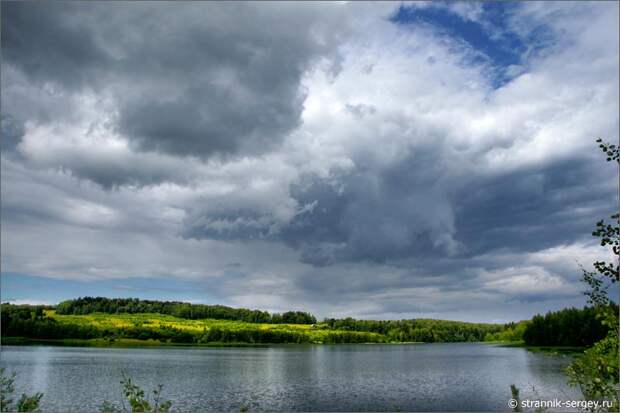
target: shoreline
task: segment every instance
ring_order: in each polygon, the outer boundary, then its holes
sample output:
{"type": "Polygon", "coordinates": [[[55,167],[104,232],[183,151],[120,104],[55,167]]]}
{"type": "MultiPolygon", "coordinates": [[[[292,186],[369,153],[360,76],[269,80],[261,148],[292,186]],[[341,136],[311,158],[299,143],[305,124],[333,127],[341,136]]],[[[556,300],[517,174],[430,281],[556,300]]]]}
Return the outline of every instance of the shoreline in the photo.
{"type": "Polygon", "coordinates": [[[566,355],[573,356],[581,354],[587,349],[587,347],[571,346],[549,346],[527,345],[523,341],[513,342],[509,342],[495,341],[493,342],[482,342],[485,344],[491,344],[496,345],[500,347],[504,347],[523,348],[527,350],[535,353],[540,352],[555,355],[566,355]]]}
{"type": "Polygon", "coordinates": [[[68,347],[129,348],[138,348],[161,347],[184,348],[245,347],[274,347],[329,346],[358,345],[411,345],[434,344],[453,344],[466,343],[473,344],[473,342],[434,343],[418,342],[403,342],[379,343],[375,342],[359,343],[263,343],[229,342],[191,343],[175,343],[149,339],[150,340],[129,339],[123,338],[110,340],[106,339],[35,339],[24,337],[0,337],[0,345],[23,346],[40,346],[45,345],[49,346],[68,347]]]}
{"type": "Polygon", "coordinates": [[[27,346],[45,345],[63,347],[63,346],[76,347],[98,347],[100,348],[113,347],[135,348],[162,347],[199,348],[218,347],[271,347],[276,346],[280,347],[303,346],[318,346],[364,345],[394,345],[431,344],[433,343],[415,342],[405,342],[383,343],[370,342],[366,343],[263,343],[229,342],[191,343],[175,343],[149,339],[150,340],[128,339],[124,338],[108,340],[109,339],[35,339],[23,337],[2,337],[0,340],[0,345],[27,346]]]}
{"type": "Polygon", "coordinates": [[[201,348],[234,347],[241,348],[254,347],[252,348],[307,346],[338,346],[355,344],[356,345],[412,345],[435,344],[477,344],[492,345],[500,347],[506,347],[523,348],[532,352],[539,352],[552,355],[573,356],[582,354],[585,348],[570,346],[530,346],[520,342],[510,342],[498,341],[486,342],[482,341],[472,342],[401,342],[379,343],[374,342],[364,343],[258,343],[234,342],[188,343],[175,343],[149,339],[145,340],[123,338],[115,339],[35,339],[24,337],[0,337],[0,345],[25,346],[40,346],[77,347],[115,348],[145,348],[154,347],[163,348],[167,347],[174,348],[201,348]]]}

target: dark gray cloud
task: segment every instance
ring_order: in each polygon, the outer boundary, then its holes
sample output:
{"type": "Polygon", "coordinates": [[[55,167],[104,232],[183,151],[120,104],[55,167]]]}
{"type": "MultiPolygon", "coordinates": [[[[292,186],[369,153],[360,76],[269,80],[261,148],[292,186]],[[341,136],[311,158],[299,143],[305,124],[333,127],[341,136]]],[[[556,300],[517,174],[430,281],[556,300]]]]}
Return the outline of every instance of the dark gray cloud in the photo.
{"type": "Polygon", "coordinates": [[[503,249],[526,252],[538,251],[563,243],[571,243],[587,237],[597,217],[612,215],[617,198],[610,183],[613,168],[606,169],[600,160],[575,158],[541,167],[527,168],[498,176],[462,176],[444,180],[429,166],[437,161],[427,154],[423,157],[428,161],[426,165],[413,157],[384,170],[363,173],[353,172],[337,178],[321,179],[316,178],[306,185],[296,185],[292,192],[301,204],[317,202],[313,210],[297,216],[282,232],[282,239],[300,250],[305,261],[318,265],[325,265],[340,260],[385,262],[414,257],[444,257],[448,255],[470,257],[503,249]],[[423,176],[436,178],[430,185],[437,185],[437,191],[429,191],[423,176]]]}
{"type": "Polygon", "coordinates": [[[408,257],[451,253],[454,246],[450,243],[452,214],[450,206],[442,193],[434,193],[422,188],[413,175],[403,175],[391,169],[386,171],[372,171],[348,173],[334,183],[331,177],[329,183],[319,179],[303,190],[297,186],[293,191],[302,204],[317,203],[313,209],[296,217],[283,232],[283,238],[292,245],[300,247],[305,261],[321,265],[341,260],[352,261],[365,260],[377,262],[408,257]]]}
{"type": "Polygon", "coordinates": [[[24,133],[24,127],[23,123],[15,121],[14,117],[8,114],[2,114],[0,120],[0,124],[2,137],[0,140],[1,145],[1,149],[6,151],[10,151],[14,150],[24,133]]]}
{"type": "Polygon", "coordinates": [[[617,189],[613,185],[614,165],[605,165],[602,159],[588,157],[567,159],[544,166],[526,168],[514,173],[483,178],[460,190],[455,197],[458,239],[467,245],[468,256],[484,253],[491,249],[508,249],[528,252],[540,250],[563,243],[572,243],[589,235],[597,217],[606,217],[612,214],[617,204],[617,189]]]}
{"type": "Polygon", "coordinates": [[[234,241],[239,240],[250,241],[258,239],[265,239],[274,240],[273,234],[277,231],[275,222],[270,214],[261,213],[252,209],[239,209],[232,205],[228,208],[223,208],[216,211],[211,211],[207,214],[202,213],[194,214],[190,214],[185,222],[186,226],[183,236],[190,239],[211,239],[229,241],[234,241]]]}
{"type": "MultiPolygon", "coordinates": [[[[186,221],[186,235],[192,238],[243,240],[262,239],[285,243],[301,252],[301,261],[319,267],[329,266],[341,262],[364,262],[402,266],[416,266],[432,273],[449,272],[462,267],[465,260],[496,251],[530,253],[587,239],[596,219],[613,214],[618,201],[617,190],[613,185],[614,168],[598,158],[594,142],[591,153],[490,175],[459,168],[462,174],[452,175],[441,144],[413,148],[397,162],[379,166],[367,161],[362,153],[353,171],[334,170],[328,177],[308,175],[291,185],[290,194],[298,206],[306,206],[285,223],[278,223],[269,213],[235,209],[233,204],[218,211],[195,210],[192,219],[186,221]]],[[[493,263],[484,263],[489,269],[493,263]]]]}
{"type": "Polygon", "coordinates": [[[193,238],[207,238],[245,240],[259,238],[285,242],[301,251],[303,261],[318,266],[324,266],[340,261],[360,261],[381,262],[415,256],[455,254],[459,248],[453,237],[454,228],[452,207],[446,192],[452,184],[443,178],[441,155],[441,145],[422,145],[412,148],[402,161],[380,166],[373,164],[372,156],[364,151],[358,154],[358,167],[352,171],[335,171],[326,178],[307,176],[291,185],[290,195],[299,207],[292,219],[279,225],[271,214],[238,209],[239,202],[230,202],[221,210],[214,210],[210,204],[206,210],[198,208],[187,222],[186,234],[193,238]]]}
{"type": "Polygon", "coordinates": [[[2,4],[2,42],[3,60],[14,65],[27,74],[30,80],[42,85],[48,81],[53,81],[67,88],[82,88],[92,82],[93,71],[109,63],[112,57],[98,44],[90,25],[91,19],[85,18],[90,13],[96,11],[96,3],[84,4],[62,2],[56,3],[36,4],[24,2],[8,2],[2,4]]]}
{"type": "MultiPolygon", "coordinates": [[[[206,158],[211,156],[261,153],[274,148],[286,134],[299,125],[305,92],[300,84],[302,74],[321,58],[332,59],[336,58],[336,41],[343,33],[345,25],[337,25],[338,8],[317,4],[293,5],[287,4],[220,3],[193,3],[179,7],[166,3],[137,4],[119,3],[51,3],[43,4],[8,2],[2,4],[2,47],[5,64],[23,73],[29,81],[41,86],[50,84],[66,93],[93,93],[111,98],[115,104],[114,128],[140,150],[206,158]]],[[[17,119],[10,104],[5,110],[8,119],[17,119]]],[[[40,122],[49,122],[44,113],[32,118],[40,122]]]]}

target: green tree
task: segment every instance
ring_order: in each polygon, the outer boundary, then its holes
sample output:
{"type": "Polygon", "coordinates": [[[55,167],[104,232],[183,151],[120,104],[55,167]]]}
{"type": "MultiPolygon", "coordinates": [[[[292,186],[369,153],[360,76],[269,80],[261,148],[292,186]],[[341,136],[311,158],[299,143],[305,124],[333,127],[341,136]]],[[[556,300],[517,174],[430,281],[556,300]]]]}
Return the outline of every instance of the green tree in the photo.
{"type": "MultiPolygon", "coordinates": [[[[586,293],[589,303],[593,304],[598,311],[598,316],[603,324],[609,328],[607,336],[588,349],[567,368],[569,383],[580,387],[585,397],[592,400],[607,400],[613,403],[612,408],[599,408],[600,411],[618,411],[620,405],[617,388],[619,381],[619,368],[618,347],[619,329],[618,308],[614,307],[608,293],[609,287],[619,281],[620,235],[620,213],[611,216],[612,224],[608,224],[601,220],[596,224],[596,228],[592,235],[599,238],[602,247],[611,247],[615,262],[598,261],[594,263],[595,272],[583,269],[583,281],[590,287],[586,293]]],[[[607,156],[607,161],[620,163],[620,153],[618,147],[604,142],[598,138],[599,146],[607,156]]]]}

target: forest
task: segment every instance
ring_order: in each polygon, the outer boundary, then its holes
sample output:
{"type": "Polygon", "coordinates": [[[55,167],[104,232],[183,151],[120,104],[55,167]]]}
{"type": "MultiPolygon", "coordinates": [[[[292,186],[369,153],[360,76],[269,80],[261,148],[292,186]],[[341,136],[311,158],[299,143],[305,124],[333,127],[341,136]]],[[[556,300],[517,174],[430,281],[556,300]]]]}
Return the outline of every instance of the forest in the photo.
{"type": "MultiPolygon", "coordinates": [[[[122,339],[184,344],[233,343],[265,344],[292,343],[346,343],[463,342],[521,342],[530,346],[560,346],[589,347],[607,334],[608,329],[597,317],[597,312],[593,307],[571,308],[534,316],[532,320],[501,324],[474,323],[427,319],[389,320],[361,320],[350,318],[339,319],[329,318],[319,323],[311,314],[296,311],[274,314],[258,310],[238,309],[224,306],[126,299],[91,298],[87,297],[62,302],[56,306],[38,306],[1,304],[2,337],[20,337],[37,340],[63,340],[67,339],[116,341],[122,339]]],[[[618,312],[618,306],[612,305],[614,311],[618,312]]]]}
{"type": "MultiPolygon", "coordinates": [[[[137,305],[140,301],[108,300],[109,303],[124,303],[119,307],[109,306],[106,312],[94,311],[95,306],[71,306],[64,302],[55,307],[2,304],[2,337],[21,337],[46,340],[78,339],[87,340],[99,339],[114,340],[122,339],[151,340],[168,343],[200,344],[215,343],[361,343],[436,342],[466,342],[483,341],[488,334],[500,332],[505,328],[499,324],[470,323],[427,319],[378,321],[346,319],[329,319],[315,324],[295,323],[261,323],[252,318],[248,321],[231,319],[232,312],[227,312],[222,315],[216,312],[211,313],[212,317],[198,319],[194,312],[187,318],[161,313],[138,313],[135,306],[131,311],[124,311],[127,301],[137,305]]],[[[169,303],[168,309],[183,308],[169,303]]],[[[154,306],[146,309],[154,310],[159,303],[153,302],[154,306]]]]}
{"type": "Polygon", "coordinates": [[[389,341],[396,342],[475,342],[484,341],[486,335],[503,331],[504,327],[500,324],[472,323],[453,321],[425,319],[395,320],[357,320],[352,318],[338,319],[331,318],[324,321],[329,328],[348,331],[360,331],[377,333],[386,336],[389,341]]]}
{"type": "MultiPolygon", "coordinates": [[[[609,328],[602,323],[599,315],[600,311],[593,307],[584,307],[583,309],[569,308],[553,312],[549,312],[543,316],[539,314],[533,317],[523,332],[523,340],[526,345],[541,346],[567,346],[588,347],[601,340],[607,335],[609,328]]],[[[618,306],[612,303],[610,306],[614,313],[618,313],[618,306]]]]}
{"type": "Polygon", "coordinates": [[[134,314],[139,313],[153,313],[164,314],[186,319],[215,319],[245,321],[251,323],[292,324],[314,324],[318,321],[309,313],[297,311],[289,311],[281,314],[277,313],[271,314],[265,311],[253,310],[242,308],[233,308],[221,305],[210,305],[163,301],[143,300],[131,298],[82,297],[72,300],[63,301],[56,306],[56,313],[67,315],[80,315],[98,312],[111,314],[126,313],[134,314]]]}
{"type": "Polygon", "coordinates": [[[195,344],[226,343],[263,344],[340,343],[363,343],[386,342],[385,337],[376,333],[335,330],[304,324],[262,323],[248,322],[224,319],[189,320],[169,315],[150,313],[120,313],[116,314],[96,313],[81,315],[65,315],[59,314],[49,307],[2,304],[2,339],[9,337],[19,337],[36,340],[64,340],[68,339],[93,340],[98,344],[112,344],[125,339],[156,342],[163,344],[195,344]]]}

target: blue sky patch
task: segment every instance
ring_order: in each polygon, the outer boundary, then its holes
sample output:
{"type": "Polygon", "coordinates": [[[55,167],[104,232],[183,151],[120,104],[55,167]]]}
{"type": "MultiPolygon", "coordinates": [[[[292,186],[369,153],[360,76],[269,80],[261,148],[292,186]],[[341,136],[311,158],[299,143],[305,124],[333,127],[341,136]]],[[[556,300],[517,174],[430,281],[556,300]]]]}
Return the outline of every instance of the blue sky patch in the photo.
{"type": "Polygon", "coordinates": [[[508,2],[483,3],[481,16],[479,21],[470,20],[465,18],[446,7],[447,3],[437,3],[427,7],[407,6],[401,5],[391,18],[392,22],[403,25],[418,24],[428,25],[443,34],[463,41],[486,58],[480,59],[475,59],[469,63],[478,64],[486,60],[494,69],[491,74],[491,82],[495,88],[501,87],[514,77],[515,71],[510,68],[523,65],[528,56],[549,44],[550,36],[550,31],[543,27],[539,27],[534,30],[524,39],[509,29],[508,21],[513,12],[519,7],[520,3],[508,2]]]}
{"type": "MultiPolygon", "coordinates": [[[[178,301],[189,301],[203,303],[210,298],[200,283],[169,278],[157,278],[153,277],[145,278],[107,279],[95,281],[83,281],[42,277],[9,272],[2,272],[0,279],[0,284],[2,292],[2,302],[25,302],[54,304],[64,300],[75,298],[81,296],[100,296],[130,298],[137,297],[144,299],[178,301]]],[[[213,303],[222,304],[220,300],[213,303]]]]}

